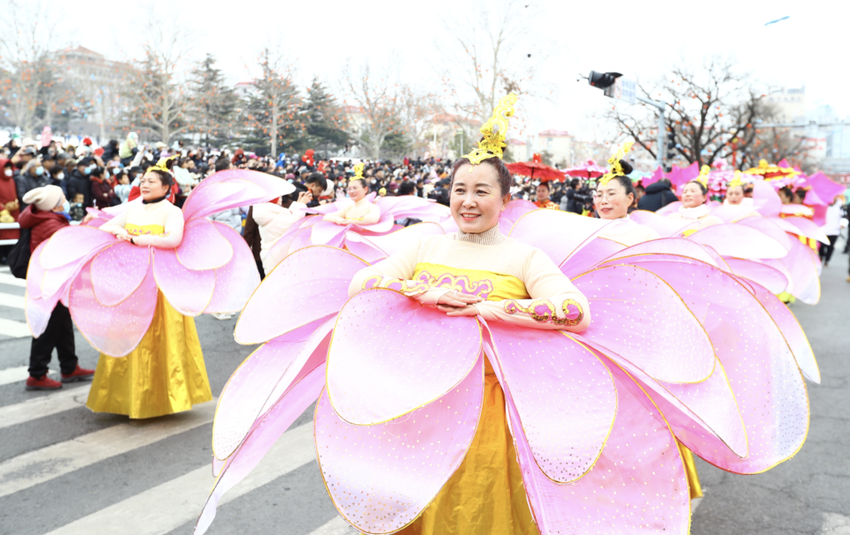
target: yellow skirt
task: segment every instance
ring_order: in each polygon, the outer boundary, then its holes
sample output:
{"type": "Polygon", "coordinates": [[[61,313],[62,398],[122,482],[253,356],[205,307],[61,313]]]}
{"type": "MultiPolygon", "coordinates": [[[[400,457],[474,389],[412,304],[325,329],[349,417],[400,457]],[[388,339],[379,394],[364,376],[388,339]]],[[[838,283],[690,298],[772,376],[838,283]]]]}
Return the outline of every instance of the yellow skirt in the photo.
{"type": "Polygon", "coordinates": [[[512,438],[507,425],[504,394],[495,376],[487,374],[485,378],[485,386],[482,413],[478,429],[469,451],[458,469],[447,482],[435,499],[414,523],[398,533],[410,535],[442,534],[537,535],[538,531],[529,509],[512,438]]]}
{"type": "Polygon", "coordinates": [[[86,406],[93,411],[126,415],[136,419],[150,418],[190,410],[192,405],[210,401],[212,397],[199,340],[193,318],[184,316],[172,307],[162,294],[158,292],[156,309],[149,329],[136,349],[125,357],[116,358],[101,353],[86,406]]]}
{"type": "Polygon", "coordinates": [[[690,492],[690,499],[698,498],[703,496],[698,475],[694,461],[692,452],[686,447],[679,442],[677,442],[683,461],[690,492]]]}

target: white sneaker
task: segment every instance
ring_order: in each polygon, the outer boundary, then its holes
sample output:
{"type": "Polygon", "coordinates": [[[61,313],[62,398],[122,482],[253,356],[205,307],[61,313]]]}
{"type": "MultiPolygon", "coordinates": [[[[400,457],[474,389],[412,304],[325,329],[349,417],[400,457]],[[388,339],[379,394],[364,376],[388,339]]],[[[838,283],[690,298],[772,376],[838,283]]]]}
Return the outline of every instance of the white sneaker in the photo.
{"type": "Polygon", "coordinates": [[[219,320],[227,320],[231,319],[234,315],[233,313],[220,313],[222,314],[217,313],[213,313],[212,316],[219,320]]]}

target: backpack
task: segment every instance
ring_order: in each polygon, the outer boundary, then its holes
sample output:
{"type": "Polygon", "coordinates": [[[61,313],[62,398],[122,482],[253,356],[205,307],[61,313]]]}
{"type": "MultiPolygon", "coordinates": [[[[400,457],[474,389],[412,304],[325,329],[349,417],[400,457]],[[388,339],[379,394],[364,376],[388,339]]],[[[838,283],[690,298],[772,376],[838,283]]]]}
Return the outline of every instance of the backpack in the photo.
{"type": "Polygon", "coordinates": [[[13,276],[22,279],[26,279],[28,267],[31,255],[30,247],[31,233],[31,228],[22,228],[20,231],[20,236],[16,244],[12,247],[7,256],[7,262],[13,276]]]}

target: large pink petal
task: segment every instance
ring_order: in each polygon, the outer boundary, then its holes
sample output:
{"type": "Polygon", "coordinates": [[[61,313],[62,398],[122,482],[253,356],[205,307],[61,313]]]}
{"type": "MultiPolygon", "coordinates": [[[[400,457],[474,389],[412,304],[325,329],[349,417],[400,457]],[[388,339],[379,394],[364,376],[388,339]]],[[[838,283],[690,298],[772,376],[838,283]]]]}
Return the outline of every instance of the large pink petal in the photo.
{"type": "Polygon", "coordinates": [[[650,255],[674,255],[692,258],[709,264],[716,265],[716,257],[712,251],[701,245],[690,240],[682,238],[663,238],[638,244],[625,249],[609,258],[609,260],[650,255]]]}
{"type": "Polygon", "coordinates": [[[692,234],[689,239],[711,247],[720,255],[751,259],[766,258],[783,258],[788,252],[782,244],[753,228],[738,224],[722,224],[708,227],[692,234]]]}
{"type": "Polygon", "coordinates": [[[60,294],[57,294],[52,297],[44,298],[39,298],[33,297],[28,291],[25,298],[25,315],[28,327],[34,338],[40,337],[46,329],[53,311],[60,299],[60,294]]]}
{"type": "Polygon", "coordinates": [[[767,288],[772,292],[776,294],[784,292],[788,288],[789,280],[782,271],[763,263],[742,259],[727,257],[725,259],[727,264],[735,275],[757,283],[767,288]]]}
{"type": "Polygon", "coordinates": [[[215,286],[215,270],[194,271],[183,266],[177,258],[174,249],[152,249],[153,257],[153,271],[157,285],[171,305],[182,314],[188,316],[196,316],[202,313],[211,301],[215,286]]]}
{"type": "Polygon", "coordinates": [[[782,207],[782,203],[774,187],[762,180],[758,180],[753,183],[753,200],[755,208],[765,217],[774,217],[779,215],[782,207]]]}
{"type": "Polygon", "coordinates": [[[346,232],[343,247],[352,254],[361,259],[371,264],[375,263],[386,258],[388,255],[375,246],[369,241],[365,240],[361,235],[351,230],[346,232]]]}
{"type": "Polygon", "coordinates": [[[605,220],[583,217],[573,213],[544,209],[525,214],[514,225],[510,233],[512,238],[540,249],[544,252],[559,266],[597,235],[609,222],[605,220]]]}
{"type": "Polygon", "coordinates": [[[42,292],[43,278],[46,270],[41,266],[40,257],[47,242],[45,241],[40,244],[31,254],[30,261],[28,265],[26,276],[26,289],[27,295],[38,300],[42,297],[42,292]]]}
{"type": "Polygon", "coordinates": [[[348,300],[348,288],[355,273],[367,266],[365,262],[342,250],[323,246],[313,246],[296,251],[283,260],[262,282],[244,308],[237,324],[234,335],[239,343],[252,344],[265,342],[318,319],[337,313],[348,300]]]}
{"type": "Polygon", "coordinates": [[[376,224],[364,225],[355,224],[352,228],[368,232],[381,233],[390,232],[393,228],[395,219],[391,214],[382,213],[380,220],[376,224]]]}
{"type": "Polygon", "coordinates": [[[87,264],[72,285],[69,300],[69,307],[74,322],[89,343],[97,350],[107,355],[118,357],[125,356],[135,349],[147,332],[153,317],[158,299],[157,288],[152,271],[150,268],[142,283],[131,296],[115,306],[106,306],[98,301],[92,286],[90,268],[91,264],[87,264]]]}
{"type": "Polygon", "coordinates": [[[625,246],[614,241],[605,238],[597,237],[590,241],[583,247],[568,258],[561,267],[561,270],[567,277],[572,278],[590,269],[606,258],[619,252],[624,250],[625,246]]]}
{"type": "Polygon", "coordinates": [[[233,248],[228,240],[222,236],[213,223],[205,219],[197,219],[186,222],[182,242],[175,250],[178,261],[188,269],[197,271],[214,269],[222,267],[230,261],[233,256],[233,248]]]}
{"type": "Polygon", "coordinates": [[[314,216],[302,218],[294,224],[276,241],[267,254],[269,257],[282,260],[292,253],[300,249],[311,246],[312,225],[321,222],[321,218],[314,216]]]}
{"type": "Polygon", "coordinates": [[[511,324],[493,321],[489,323],[491,338],[495,344],[496,354],[502,374],[502,390],[509,390],[536,462],[545,475],[552,480],[565,483],[573,481],[584,475],[597,460],[613,425],[617,409],[617,396],[612,377],[606,366],[584,346],[559,331],[522,328],[511,324]]]}
{"type": "Polygon", "coordinates": [[[243,308],[254,291],[260,285],[260,279],[256,264],[252,253],[244,239],[233,229],[222,223],[213,222],[218,233],[228,241],[232,249],[233,253],[231,260],[222,267],[215,269],[215,289],[209,304],[203,312],[207,313],[221,313],[238,312],[243,308]]]}
{"type": "Polygon", "coordinates": [[[798,229],[797,234],[812,239],[816,240],[822,243],[829,244],[829,240],[823,230],[810,220],[806,218],[796,216],[784,218],[784,221],[792,225],[798,229]]]}
{"type": "Polygon", "coordinates": [[[96,298],[102,304],[106,306],[114,306],[124,301],[141,286],[149,272],[151,254],[148,247],[140,247],[125,241],[119,241],[102,251],[92,259],[90,276],[96,298]]]}
{"type": "Polygon", "coordinates": [[[791,249],[786,257],[779,260],[788,271],[791,276],[791,287],[789,291],[796,298],[807,304],[814,305],[819,303],[821,292],[817,258],[811,248],[794,238],[791,242],[791,249]]]}
{"type": "Polygon", "coordinates": [[[634,381],[618,367],[612,366],[618,394],[618,410],[613,429],[597,462],[583,478],[568,484],[559,484],[549,480],[536,464],[513,402],[509,399],[506,403],[526,493],[538,528],[542,535],[565,533],[584,535],[619,533],[654,535],[660,533],[687,535],[690,521],[689,487],[676,441],[659,410],[634,381]]]}
{"type": "Polygon", "coordinates": [[[63,228],[51,236],[46,242],[45,248],[40,258],[42,268],[49,270],[89,258],[99,250],[116,241],[115,237],[110,233],[94,228],[81,226],[63,228]]]}
{"type": "Polygon", "coordinates": [[[265,202],[289,193],[293,188],[291,184],[276,176],[255,171],[240,169],[233,169],[218,172],[202,181],[190,194],[183,206],[184,217],[187,221],[202,218],[208,215],[228,209],[265,202]],[[238,192],[233,190],[234,185],[239,187],[238,192]]]}
{"type": "Polygon", "coordinates": [[[770,219],[761,217],[749,217],[738,222],[738,224],[744,225],[758,230],[767,236],[780,243],[787,251],[791,247],[789,237],[775,222],[770,219]]]}
{"type": "Polygon", "coordinates": [[[789,458],[802,446],[808,427],[808,399],[804,381],[790,348],[768,313],[751,292],[721,271],[708,265],[641,262],[640,266],[658,274],[679,293],[708,332],[718,358],[724,367],[746,428],[749,442],[749,457],[742,459],[726,450],[699,453],[704,459],[727,470],[739,473],[759,473],[789,458]],[[692,290],[694,280],[700,281],[698,290],[692,290]]]}
{"type": "Polygon", "coordinates": [[[319,366],[308,373],[298,383],[294,385],[274,404],[273,408],[262,416],[253,426],[247,437],[240,447],[222,466],[214,460],[214,467],[218,468],[218,477],[196,524],[194,533],[203,534],[210,526],[215,516],[217,506],[223,495],[246,477],[257,465],[280,437],[307,408],[318,399],[324,385],[324,366],[319,366]]]}
{"type": "Polygon", "coordinates": [[[474,317],[447,317],[445,313],[429,307],[423,307],[410,298],[390,290],[377,289],[363,291],[351,298],[339,314],[328,357],[327,390],[336,413],[343,419],[356,425],[372,425],[399,417],[431,402],[453,388],[467,376],[475,364],[481,349],[480,328],[474,317]],[[412,349],[428,344],[428,351],[412,349]]]}
{"type": "Polygon", "coordinates": [[[328,245],[336,247],[340,246],[345,232],[351,225],[340,225],[327,221],[319,221],[312,226],[311,237],[312,243],[318,245],[328,245]]]}
{"type": "Polygon", "coordinates": [[[213,456],[221,460],[227,459],[241,444],[254,424],[290,387],[301,379],[305,370],[309,372],[325,362],[333,321],[323,323],[319,320],[266,343],[256,350],[234,371],[219,397],[212,433],[213,456]]]}
{"type": "Polygon", "coordinates": [[[409,417],[371,426],[353,425],[339,418],[332,407],[326,390],[320,399],[315,416],[315,435],[319,464],[329,493],[342,517],[361,532],[372,534],[391,533],[413,522],[435,497],[463,460],[475,435],[482,407],[483,391],[483,357],[479,356],[476,364],[460,384],[433,402],[411,413],[409,417]]]}
{"type": "Polygon", "coordinates": [[[673,383],[691,383],[703,381],[711,375],[715,363],[714,352],[706,332],[676,292],[658,276],[644,269],[628,265],[617,265],[598,268],[576,278],[573,282],[589,301],[592,318],[590,327],[582,333],[582,337],[610,350],[633,363],[654,378],[673,383]]]}
{"type": "Polygon", "coordinates": [[[382,235],[368,236],[361,236],[361,239],[371,244],[378,249],[383,252],[385,256],[389,256],[401,250],[406,246],[413,242],[425,237],[437,235],[444,235],[442,227],[436,223],[424,222],[415,224],[397,231],[382,235]]]}
{"type": "Polygon", "coordinates": [[[697,226],[698,222],[686,219],[666,217],[657,213],[643,210],[638,210],[631,213],[629,216],[635,222],[646,226],[655,230],[662,237],[671,237],[680,236],[685,230],[697,226]]]}
{"type": "Polygon", "coordinates": [[[771,316],[786,340],[802,372],[806,378],[816,383],[820,383],[821,378],[818,366],[812,349],[805,333],[794,315],[787,306],[778,299],[770,289],[755,285],[756,297],[771,316]]]}

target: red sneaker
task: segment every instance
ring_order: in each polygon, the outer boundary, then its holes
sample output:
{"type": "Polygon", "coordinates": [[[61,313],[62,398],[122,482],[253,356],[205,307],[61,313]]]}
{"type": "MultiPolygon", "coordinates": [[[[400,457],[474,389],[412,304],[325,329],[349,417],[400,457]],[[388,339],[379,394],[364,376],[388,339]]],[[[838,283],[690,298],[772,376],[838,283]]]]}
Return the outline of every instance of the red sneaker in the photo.
{"type": "Polygon", "coordinates": [[[92,378],[96,370],[84,369],[77,365],[76,369],[70,374],[61,374],[61,382],[64,383],[87,380],[92,378]]]}
{"type": "Polygon", "coordinates": [[[29,391],[34,390],[54,390],[63,388],[60,382],[50,379],[45,375],[38,378],[30,376],[27,380],[25,389],[29,391]]]}

